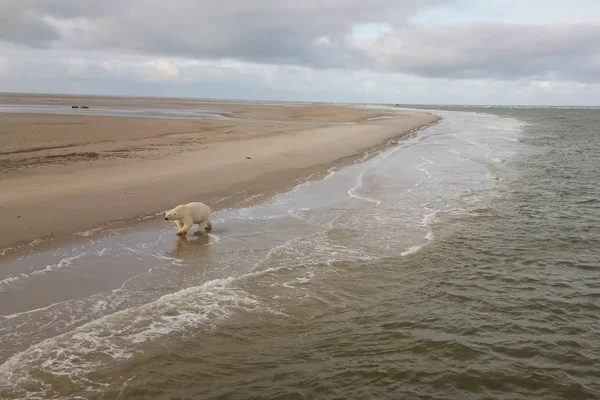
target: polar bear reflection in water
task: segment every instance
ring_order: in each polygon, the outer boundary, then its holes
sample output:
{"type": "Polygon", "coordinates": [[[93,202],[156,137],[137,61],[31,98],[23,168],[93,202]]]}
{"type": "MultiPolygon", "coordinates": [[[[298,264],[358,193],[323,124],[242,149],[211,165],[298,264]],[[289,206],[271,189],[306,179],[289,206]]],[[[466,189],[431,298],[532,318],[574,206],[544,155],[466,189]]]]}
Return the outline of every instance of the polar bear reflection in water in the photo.
{"type": "Polygon", "coordinates": [[[178,235],[173,249],[169,252],[172,257],[184,260],[195,260],[209,256],[212,254],[212,249],[210,237],[208,234],[199,231],[189,235],[178,235]]]}
{"type": "Polygon", "coordinates": [[[177,235],[182,236],[186,236],[191,227],[196,223],[198,226],[198,233],[208,232],[212,230],[212,224],[210,220],[211,210],[206,204],[199,202],[191,202],[191,203],[179,205],[165,213],[165,220],[175,222],[178,228],[177,235]]]}

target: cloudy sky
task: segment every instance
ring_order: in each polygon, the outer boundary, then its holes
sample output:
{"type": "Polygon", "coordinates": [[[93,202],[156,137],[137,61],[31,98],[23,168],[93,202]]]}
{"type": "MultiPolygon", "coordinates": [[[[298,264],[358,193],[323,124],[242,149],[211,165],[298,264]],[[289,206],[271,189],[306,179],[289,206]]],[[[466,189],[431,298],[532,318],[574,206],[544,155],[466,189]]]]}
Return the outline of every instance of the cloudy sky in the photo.
{"type": "Polygon", "coordinates": [[[281,100],[402,103],[600,105],[600,0],[156,0],[0,0],[0,91],[231,98],[281,100]]]}

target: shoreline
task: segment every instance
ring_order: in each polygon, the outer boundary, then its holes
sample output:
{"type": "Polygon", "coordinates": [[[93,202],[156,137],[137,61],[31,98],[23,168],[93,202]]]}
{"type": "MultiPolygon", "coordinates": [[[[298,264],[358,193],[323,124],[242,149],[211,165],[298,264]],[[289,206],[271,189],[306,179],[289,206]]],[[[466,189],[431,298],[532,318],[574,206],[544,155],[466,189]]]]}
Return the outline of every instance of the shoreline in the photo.
{"type": "MultiPolygon", "coordinates": [[[[219,199],[217,195],[211,196],[217,199],[210,205],[212,212],[219,212],[224,210],[257,206],[268,201],[278,194],[286,193],[305,183],[323,179],[333,171],[343,168],[358,162],[366,162],[400,141],[408,139],[413,135],[440,122],[442,118],[389,139],[377,146],[365,149],[361,152],[344,157],[328,165],[316,165],[300,169],[296,172],[301,176],[285,185],[273,188],[266,192],[260,192],[256,190],[245,190],[219,199]]],[[[75,231],[62,235],[53,235],[19,242],[6,247],[0,247],[0,257],[4,256],[7,260],[15,258],[29,252],[34,246],[37,251],[45,251],[67,245],[72,245],[100,239],[114,233],[126,231],[133,228],[147,230],[171,225],[163,220],[163,211],[139,215],[126,219],[106,222],[88,230],[75,231]]]]}
{"type": "MultiPolygon", "coordinates": [[[[23,173],[10,173],[0,180],[5,189],[0,194],[0,217],[5,223],[0,235],[0,254],[14,254],[28,242],[44,240],[56,245],[56,241],[73,240],[76,233],[118,223],[124,227],[158,220],[158,215],[164,210],[189,201],[204,201],[215,211],[233,207],[247,206],[267,199],[307,181],[321,178],[331,169],[352,163],[370,153],[374,154],[400,139],[441,120],[438,116],[423,112],[403,111],[394,111],[395,119],[364,120],[352,124],[342,123],[327,123],[282,133],[273,133],[238,139],[208,142],[202,148],[156,158],[114,163],[107,165],[86,161],[70,165],[42,167],[23,173]]],[[[346,106],[349,115],[360,111],[346,106]]]]}

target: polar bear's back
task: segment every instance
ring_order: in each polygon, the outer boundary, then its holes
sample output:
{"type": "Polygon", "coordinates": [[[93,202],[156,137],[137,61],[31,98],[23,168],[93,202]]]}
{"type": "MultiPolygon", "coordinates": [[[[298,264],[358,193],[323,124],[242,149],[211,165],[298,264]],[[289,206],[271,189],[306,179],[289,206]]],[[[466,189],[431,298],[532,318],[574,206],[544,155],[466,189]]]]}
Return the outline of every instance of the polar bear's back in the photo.
{"type": "Polygon", "coordinates": [[[208,219],[211,213],[211,209],[205,204],[200,202],[193,202],[186,204],[178,206],[185,211],[183,214],[188,215],[193,218],[194,224],[208,219]]]}

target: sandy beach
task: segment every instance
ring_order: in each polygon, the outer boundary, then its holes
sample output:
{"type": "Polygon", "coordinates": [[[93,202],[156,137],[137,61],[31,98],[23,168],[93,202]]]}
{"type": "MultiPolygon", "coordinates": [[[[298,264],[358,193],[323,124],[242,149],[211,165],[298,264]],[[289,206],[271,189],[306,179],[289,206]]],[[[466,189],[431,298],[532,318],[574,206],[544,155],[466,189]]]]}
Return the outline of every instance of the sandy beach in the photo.
{"type": "Polygon", "coordinates": [[[79,231],[88,230],[110,222],[127,220],[144,215],[154,215],[175,205],[190,201],[203,201],[217,209],[230,206],[249,198],[260,199],[291,187],[308,178],[322,175],[329,168],[363,156],[366,151],[382,147],[392,139],[436,121],[438,117],[426,113],[394,110],[386,111],[357,107],[317,104],[286,104],[173,99],[153,99],[11,94],[0,96],[0,104],[19,107],[48,106],[53,110],[62,108],[71,115],[31,113],[0,113],[0,218],[3,222],[0,232],[0,249],[44,237],[59,237],[79,231]],[[89,110],[202,110],[227,119],[147,118],[88,115],[89,110]],[[90,109],[71,109],[72,105],[85,106],[90,109]]]}

